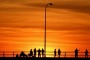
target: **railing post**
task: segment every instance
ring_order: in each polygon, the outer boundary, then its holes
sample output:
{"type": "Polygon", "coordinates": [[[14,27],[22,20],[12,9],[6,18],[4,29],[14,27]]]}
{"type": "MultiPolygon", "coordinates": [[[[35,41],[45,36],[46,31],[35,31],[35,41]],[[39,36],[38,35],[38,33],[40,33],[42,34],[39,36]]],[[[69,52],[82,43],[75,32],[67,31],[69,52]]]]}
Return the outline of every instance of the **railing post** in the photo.
{"type": "Polygon", "coordinates": [[[3,52],[3,58],[5,56],[5,52],[3,52]]]}
{"type": "Polygon", "coordinates": [[[65,59],[66,57],[66,51],[65,53],[65,59]]]}
{"type": "Polygon", "coordinates": [[[13,58],[14,56],[14,51],[13,53],[13,58]]]}

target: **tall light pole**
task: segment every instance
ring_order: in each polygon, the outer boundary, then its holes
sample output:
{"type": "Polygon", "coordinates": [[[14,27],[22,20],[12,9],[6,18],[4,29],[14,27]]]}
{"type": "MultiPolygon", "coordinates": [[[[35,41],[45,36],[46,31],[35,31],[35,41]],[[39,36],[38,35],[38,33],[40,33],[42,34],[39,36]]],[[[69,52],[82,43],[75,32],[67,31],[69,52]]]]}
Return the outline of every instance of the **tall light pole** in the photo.
{"type": "Polygon", "coordinates": [[[45,33],[44,38],[44,46],[45,56],[46,58],[46,10],[49,4],[50,5],[54,5],[51,3],[47,3],[45,7],[45,30],[44,35],[45,33]]]}

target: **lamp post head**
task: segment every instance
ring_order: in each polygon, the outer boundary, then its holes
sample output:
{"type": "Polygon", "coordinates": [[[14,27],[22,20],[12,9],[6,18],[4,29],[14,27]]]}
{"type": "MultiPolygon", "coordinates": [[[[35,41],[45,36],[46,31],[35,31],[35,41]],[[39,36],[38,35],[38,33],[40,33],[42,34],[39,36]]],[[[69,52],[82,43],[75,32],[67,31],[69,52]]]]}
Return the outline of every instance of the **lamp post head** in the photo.
{"type": "Polygon", "coordinates": [[[52,5],[54,4],[50,3],[48,4],[52,5]]]}

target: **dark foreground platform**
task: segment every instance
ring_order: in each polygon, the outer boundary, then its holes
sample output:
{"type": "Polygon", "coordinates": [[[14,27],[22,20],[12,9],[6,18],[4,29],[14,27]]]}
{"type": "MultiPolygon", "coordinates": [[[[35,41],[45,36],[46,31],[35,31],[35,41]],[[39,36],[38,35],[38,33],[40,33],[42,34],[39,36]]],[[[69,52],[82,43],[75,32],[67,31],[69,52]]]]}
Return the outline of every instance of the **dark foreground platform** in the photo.
{"type": "Polygon", "coordinates": [[[90,60],[90,58],[49,58],[51,57],[43,58],[35,58],[23,57],[25,58],[21,57],[16,58],[14,57],[0,57],[0,60],[90,60]]]}

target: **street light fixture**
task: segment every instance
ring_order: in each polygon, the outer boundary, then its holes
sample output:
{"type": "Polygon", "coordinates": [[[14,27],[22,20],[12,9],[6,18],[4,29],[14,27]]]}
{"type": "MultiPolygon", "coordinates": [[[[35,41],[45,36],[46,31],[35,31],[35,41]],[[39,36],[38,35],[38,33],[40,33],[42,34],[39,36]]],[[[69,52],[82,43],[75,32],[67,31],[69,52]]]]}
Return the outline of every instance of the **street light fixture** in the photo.
{"type": "Polygon", "coordinates": [[[51,3],[47,3],[45,7],[45,30],[44,35],[45,33],[44,38],[44,46],[45,56],[46,58],[46,10],[49,4],[50,5],[54,5],[51,3]]]}

